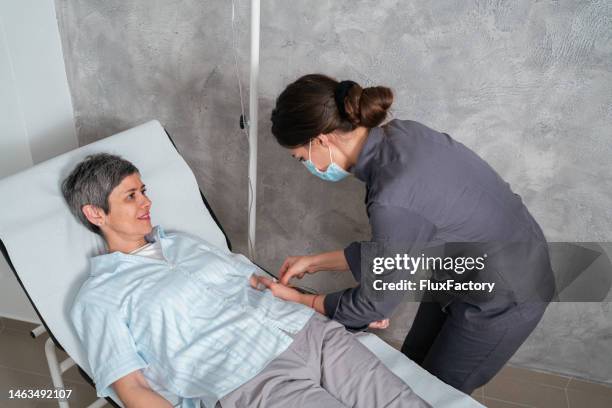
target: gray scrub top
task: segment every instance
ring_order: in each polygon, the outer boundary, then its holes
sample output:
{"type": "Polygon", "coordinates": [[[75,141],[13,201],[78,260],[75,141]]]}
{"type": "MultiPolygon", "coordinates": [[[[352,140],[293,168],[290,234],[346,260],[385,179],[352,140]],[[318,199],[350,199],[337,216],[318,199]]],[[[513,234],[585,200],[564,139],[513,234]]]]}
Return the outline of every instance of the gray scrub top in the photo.
{"type": "MultiPolygon", "coordinates": [[[[439,244],[453,242],[502,242],[531,241],[546,243],[542,231],[519,197],[492,167],[467,147],[451,138],[448,134],[439,132],[417,122],[408,120],[393,120],[384,126],[371,129],[356,163],[350,171],[367,186],[365,201],[372,232],[372,241],[439,244]]],[[[536,255],[540,261],[538,267],[528,264],[496,267],[495,275],[504,277],[508,287],[507,296],[496,296],[495,300],[472,307],[477,301],[468,301],[464,315],[466,321],[487,320],[486,313],[477,313],[489,307],[494,315],[503,315],[503,308],[523,303],[535,290],[540,292],[539,298],[550,300],[554,289],[547,250],[536,255]]],[[[324,305],[326,314],[349,328],[362,328],[370,322],[388,317],[398,303],[396,297],[381,301],[370,298],[360,286],[325,295],[324,305]]],[[[353,242],[344,251],[350,269],[357,282],[361,277],[361,242],[353,242]]],[[[446,294],[444,306],[458,299],[456,294],[446,294]]],[[[530,258],[520,255],[515,258],[530,258]]]]}

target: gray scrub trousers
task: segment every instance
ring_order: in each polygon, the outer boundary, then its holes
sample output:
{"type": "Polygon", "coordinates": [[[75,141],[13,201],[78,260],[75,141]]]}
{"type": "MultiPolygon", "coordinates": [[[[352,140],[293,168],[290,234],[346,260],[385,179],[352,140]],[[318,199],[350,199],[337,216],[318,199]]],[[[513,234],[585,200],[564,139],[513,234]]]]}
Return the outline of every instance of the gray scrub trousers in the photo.
{"type": "MultiPolygon", "coordinates": [[[[546,241],[540,227],[511,188],[488,164],[472,151],[446,134],[438,132],[415,121],[392,120],[384,126],[371,129],[352,172],[355,176],[366,184],[366,207],[371,226],[373,242],[401,243],[408,252],[431,246],[449,246],[453,243],[490,243],[496,245],[519,242],[523,244],[505,251],[511,255],[491,257],[481,275],[495,281],[499,289],[494,298],[480,299],[457,293],[429,293],[427,300],[422,301],[414,322],[402,348],[402,352],[443,381],[468,394],[491,379],[514,353],[537,325],[554,293],[554,279],[550,265],[546,241]]],[[[350,328],[363,330],[369,322],[389,317],[398,304],[398,297],[389,296],[388,300],[372,299],[361,286],[325,295],[324,307],[328,316],[350,328]]],[[[361,281],[362,243],[354,242],[345,249],[344,253],[355,279],[361,281]]]]}
{"type": "Polygon", "coordinates": [[[316,313],[301,331],[294,335],[290,334],[294,339],[291,345],[253,378],[221,399],[216,408],[260,407],[265,408],[285,407],[302,408],[427,408],[431,406],[413,392],[411,388],[382,364],[379,359],[340,324],[316,313]]]}

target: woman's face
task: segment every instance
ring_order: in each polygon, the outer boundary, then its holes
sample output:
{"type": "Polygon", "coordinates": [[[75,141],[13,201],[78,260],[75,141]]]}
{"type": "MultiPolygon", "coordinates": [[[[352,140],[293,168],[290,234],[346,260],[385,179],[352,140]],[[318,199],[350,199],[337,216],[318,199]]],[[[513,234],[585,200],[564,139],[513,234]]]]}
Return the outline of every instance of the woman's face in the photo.
{"type": "Polygon", "coordinates": [[[101,228],[107,240],[122,241],[129,241],[140,240],[152,230],[150,216],[151,200],[147,197],[145,185],[142,182],[138,173],[134,173],[124,178],[119,185],[114,188],[109,196],[109,212],[103,216],[103,220],[101,228]]]}
{"type": "MultiPolygon", "coordinates": [[[[310,150],[310,159],[318,170],[324,172],[331,163],[330,156],[330,151],[328,147],[321,142],[322,141],[316,138],[312,140],[310,150]]],[[[294,148],[290,148],[291,156],[300,161],[301,162],[309,160],[309,142],[305,145],[294,148]]]]}

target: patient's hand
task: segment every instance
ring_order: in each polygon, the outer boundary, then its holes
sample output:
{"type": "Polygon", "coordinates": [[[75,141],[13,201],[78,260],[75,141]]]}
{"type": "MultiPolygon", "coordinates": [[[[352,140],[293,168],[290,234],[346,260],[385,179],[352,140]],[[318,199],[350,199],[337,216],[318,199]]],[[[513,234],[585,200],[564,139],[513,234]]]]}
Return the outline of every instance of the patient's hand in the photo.
{"type": "Polygon", "coordinates": [[[250,278],[250,283],[253,288],[258,289],[262,285],[266,288],[270,289],[273,295],[278,298],[289,301],[300,303],[302,303],[303,294],[302,294],[295,289],[291,287],[276,282],[264,276],[252,275],[250,278]]]}

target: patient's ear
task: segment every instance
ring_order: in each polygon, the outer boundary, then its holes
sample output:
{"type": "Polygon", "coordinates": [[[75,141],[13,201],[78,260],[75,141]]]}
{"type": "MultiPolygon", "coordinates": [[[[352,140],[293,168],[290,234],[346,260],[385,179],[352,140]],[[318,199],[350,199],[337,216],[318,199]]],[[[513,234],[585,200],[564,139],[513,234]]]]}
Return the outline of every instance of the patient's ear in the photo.
{"type": "Polygon", "coordinates": [[[99,207],[89,204],[82,206],[82,211],[85,216],[89,222],[95,225],[100,226],[104,223],[105,218],[105,214],[103,210],[99,207]]]}

